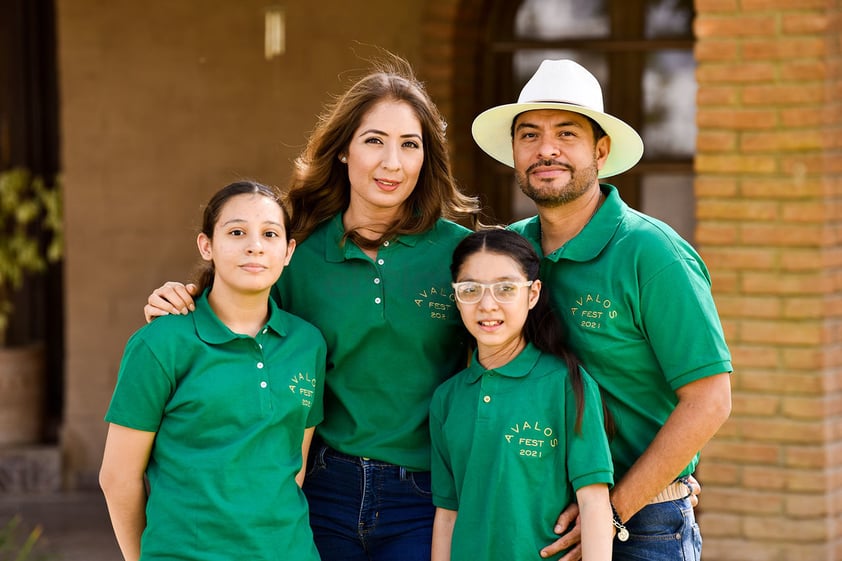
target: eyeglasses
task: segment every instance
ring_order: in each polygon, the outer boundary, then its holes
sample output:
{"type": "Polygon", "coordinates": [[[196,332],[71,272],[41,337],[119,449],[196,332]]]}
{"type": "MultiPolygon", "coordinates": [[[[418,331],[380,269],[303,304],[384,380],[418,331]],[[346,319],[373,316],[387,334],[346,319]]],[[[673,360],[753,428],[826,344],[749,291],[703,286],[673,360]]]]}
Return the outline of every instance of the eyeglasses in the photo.
{"type": "Polygon", "coordinates": [[[533,281],[523,281],[519,282],[507,281],[503,281],[489,284],[470,281],[452,283],[457,300],[464,304],[475,304],[481,301],[484,295],[485,289],[490,289],[493,299],[499,303],[504,304],[514,302],[518,295],[520,287],[527,287],[533,284],[533,281]]]}

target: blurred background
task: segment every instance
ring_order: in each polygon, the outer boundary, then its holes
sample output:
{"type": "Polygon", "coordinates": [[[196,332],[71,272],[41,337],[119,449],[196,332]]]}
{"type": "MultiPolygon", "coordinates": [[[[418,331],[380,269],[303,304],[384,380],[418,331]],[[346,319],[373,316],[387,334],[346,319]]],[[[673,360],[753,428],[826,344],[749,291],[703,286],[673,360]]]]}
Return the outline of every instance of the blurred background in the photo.
{"type": "Polygon", "coordinates": [[[194,241],[203,202],[221,186],[245,177],[283,188],[322,106],[364,73],[381,48],[407,57],[446,117],[454,171],[464,191],[481,196],[489,222],[508,222],[535,213],[513,183],[512,172],[477,150],[470,136],[471,120],[486,107],[512,102],[543,58],[573,58],[589,68],[602,82],[608,110],[640,130],[647,148],[641,164],[611,180],[631,205],[666,221],[699,248],[711,271],[715,295],[734,357],[734,413],[704,453],[698,477],[705,486],[699,511],[707,560],[842,559],[842,423],[840,205],[842,162],[842,0],[601,0],[253,1],[0,0],[0,330],[0,527],[22,512],[22,539],[34,524],[43,523],[41,543],[52,544],[62,559],[118,558],[96,481],[106,428],[103,420],[126,338],[143,323],[142,308],[149,293],[166,280],[186,280],[197,261],[194,241]],[[26,222],[19,209],[34,205],[40,219],[26,222]]]}

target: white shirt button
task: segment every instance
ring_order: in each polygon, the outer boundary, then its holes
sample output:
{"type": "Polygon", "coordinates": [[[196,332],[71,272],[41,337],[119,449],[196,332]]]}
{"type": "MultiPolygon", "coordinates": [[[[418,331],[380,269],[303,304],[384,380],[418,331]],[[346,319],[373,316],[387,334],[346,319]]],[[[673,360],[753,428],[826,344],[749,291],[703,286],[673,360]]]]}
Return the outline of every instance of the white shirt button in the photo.
{"type": "Polygon", "coordinates": [[[264,367],[264,363],[260,362],[257,363],[257,368],[260,369],[262,369],[264,367]]]}
{"type": "Polygon", "coordinates": [[[380,284],[381,280],[380,278],[375,278],[374,281],[375,284],[380,284]]]}
{"type": "Polygon", "coordinates": [[[390,242],[388,241],[386,241],[383,243],[384,247],[388,247],[390,244],[390,242]]]}
{"type": "Polygon", "coordinates": [[[380,297],[376,297],[378,298],[374,298],[376,299],[374,300],[376,304],[380,304],[381,303],[381,299],[380,297]]]}
{"type": "Polygon", "coordinates": [[[260,384],[260,387],[265,389],[268,385],[266,381],[262,381],[260,384]]]}
{"type": "Polygon", "coordinates": [[[489,403],[491,401],[491,397],[487,395],[483,397],[483,401],[486,403],[489,403]]]}
{"type": "Polygon", "coordinates": [[[264,328],[262,332],[264,334],[266,334],[268,330],[267,328],[264,328]]]}
{"type": "Polygon", "coordinates": [[[378,263],[379,265],[383,265],[384,264],[384,260],[382,259],[378,259],[378,263]]]}

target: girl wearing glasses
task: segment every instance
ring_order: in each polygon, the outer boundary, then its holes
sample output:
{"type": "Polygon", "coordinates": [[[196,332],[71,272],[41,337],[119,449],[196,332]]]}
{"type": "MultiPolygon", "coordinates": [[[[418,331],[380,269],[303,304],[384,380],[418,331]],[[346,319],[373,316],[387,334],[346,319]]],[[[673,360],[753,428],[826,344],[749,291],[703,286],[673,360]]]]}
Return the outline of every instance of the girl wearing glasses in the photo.
{"type": "Polygon", "coordinates": [[[552,532],[559,504],[568,504],[575,494],[581,511],[583,561],[609,561],[614,530],[607,486],[613,484],[613,471],[598,387],[563,343],[562,328],[538,279],[540,260],[527,240],[507,229],[482,230],[466,237],[453,252],[451,270],[456,301],[463,322],[477,343],[470,366],[441,385],[434,394],[430,415],[432,450],[433,501],[436,506],[432,561],[465,561],[481,559],[533,560],[544,546],[558,538],[552,532]]]}

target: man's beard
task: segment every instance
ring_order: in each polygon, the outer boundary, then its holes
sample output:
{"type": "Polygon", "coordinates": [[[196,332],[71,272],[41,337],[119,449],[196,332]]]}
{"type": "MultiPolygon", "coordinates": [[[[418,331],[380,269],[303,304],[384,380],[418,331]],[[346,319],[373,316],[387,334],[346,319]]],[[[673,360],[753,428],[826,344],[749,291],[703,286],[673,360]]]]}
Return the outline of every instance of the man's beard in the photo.
{"type": "Polygon", "coordinates": [[[543,160],[527,168],[526,173],[516,172],[516,180],[521,191],[533,201],[537,206],[550,208],[562,206],[577,199],[587,192],[598,179],[598,173],[597,162],[595,157],[590,166],[580,169],[552,160],[543,160]],[[570,178],[566,184],[552,190],[536,187],[529,182],[529,173],[534,169],[542,166],[562,166],[570,172],[570,178]]]}

